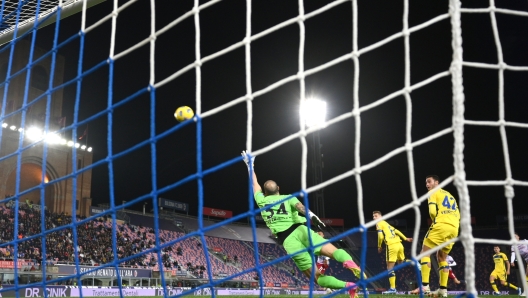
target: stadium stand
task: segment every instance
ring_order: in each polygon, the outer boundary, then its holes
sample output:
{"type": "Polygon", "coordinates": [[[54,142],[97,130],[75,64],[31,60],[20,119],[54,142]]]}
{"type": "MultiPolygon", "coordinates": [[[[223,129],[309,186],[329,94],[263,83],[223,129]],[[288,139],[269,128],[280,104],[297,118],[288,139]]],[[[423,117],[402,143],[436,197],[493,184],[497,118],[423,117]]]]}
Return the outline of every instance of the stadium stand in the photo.
{"type": "MultiPolygon", "coordinates": [[[[163,270],[187,270],[190,278],[208,278],[206,253],[210,258],[214,278],[222,278],[239,273],[255,266],[255,251],[249,226],[231,225],[208,231],[205,236],[207,251],[198,237],[189,237],[161,250],[162,265],[160,269],[157,253],[152,252],[144,254],[142,252],[153,247],[156,242],[152,215],[140,215],[132,212],[128,214],[131,223],[117,224],[116,236],[119,259],[136,255],[137,257],[119,264],[123,267],[146,268],[156,271],[163,270]]],[[[0,258],[4,260],[13,259],[14,247],[4,243],[14,240],[14,217],[18,216],[19,227],[17,237],[22,240],[18,247],[18,257],[24,260],[22,271],[38,271],[43,260],[49,264],[64,263],[73,263],[73,237],[71,229],[64,229],[49,234],[46,238],[46,257],[41,254],[42,245],[40,237],[31,238],[31,236],[40,233],[40,208],[31,208],[25,204],[20,204],[18,214],[10,207],[0,205],[0,258]]],[[[108,217],[103,216],[78,226],[77,233],[81,265],[97,265],[109,262],[113,259],[112,248],[112,227],[108,217]]],[[[289,258],[284,261],[265,267],[262,272],[263,282],[270,283],[305,285],[308,281],[289,258]]],[[[486,290],[489,286],[489,273],[493,270],[492,245],[476,245],[475,250],[477,258],[476,283],[478,289],[486,290]]],[[[260,264],[264,264],[281,257],[285,256],[285,251],[270,237],[269,230],[258,228],[257,245],[260,264]]],[[[179,216],[185,228],[178,227],[172,223],[171,219],[159,219],[159,235],[161,243],[185,237],[185,231],[192,230],[197,219],[179,216]]],[[[378,254],[375,232],[368,232],[367,269],[372,275],[384,272],[386,266],[384,253],[378,254]]],[[[414,268],[408,267],[397,271],[397,289],[409,290],[416,279],[414,268]]],[[[52,213],[45,210],[45,224],[47,230],[71,223],[71,217],[63,214],[52,213]]],[[[457,263],[454,271],[460,280],[464,280],[464,258],[462,245],[456,244],[451,253],[457,263]]],[[[350,278],[350,274],[335,262],[331,262],[328,272],[337,277],[345,279],[350,278]]],[[[503,229],[498,228],[479,232],[491,237],[502,238],[507,237],[503,229]]],[[[250,271],[235,278],[244,281],[255,281],[257,271],[250,271]]],[[[438,282],[437,273],[433,270],[431,276],[431,286],[436,287],[438,282]]],[[[451,280],[448,287],[453,290],[463,290],[465,285],[455,285],[451,280]]],[[[517,282],[517,274],[511,274],[509,280],[517,282]]],[[[405,243],[406,252],[411,250],[410,244],[405,243]]],[[[501,249],[509,255],[509,246],[501,249]]],[[[361,238],[351,239],[356,243],[361,243],[361,238]]],[[[207,226],[213,225],[215,221],[207,221],[207,226]]],[[[381,286],[386,287],[386,281],[381,280],[381,286]]]]}

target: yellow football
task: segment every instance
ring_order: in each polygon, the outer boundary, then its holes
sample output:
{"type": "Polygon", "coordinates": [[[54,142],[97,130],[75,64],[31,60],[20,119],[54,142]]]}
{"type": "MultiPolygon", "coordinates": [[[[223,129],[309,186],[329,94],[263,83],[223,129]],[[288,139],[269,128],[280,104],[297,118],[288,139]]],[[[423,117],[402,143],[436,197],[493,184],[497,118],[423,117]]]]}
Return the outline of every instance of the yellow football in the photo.
{"type": "Polygon", "coordinates": [[[176,120],[180,122],[191,119],[193,118],[194,114],[193,110],[190,107],[186,106],[182,106],[177,108],[174,114],[176,120]]]}

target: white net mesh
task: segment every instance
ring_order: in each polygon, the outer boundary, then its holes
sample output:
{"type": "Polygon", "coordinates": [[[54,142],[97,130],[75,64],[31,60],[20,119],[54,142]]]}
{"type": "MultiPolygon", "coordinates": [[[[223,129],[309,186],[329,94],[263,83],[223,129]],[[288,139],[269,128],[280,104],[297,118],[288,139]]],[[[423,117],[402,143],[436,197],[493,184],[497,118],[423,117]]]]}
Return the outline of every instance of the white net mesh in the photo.
{"type": "MultiPolygon", "coordinates": [[[[245,30],[235,43],[214,47],[203,46],[202,32],[208,18],[202,15],[215,12],[215,8],[223,4],[221,0],[202,3],[197,0],[178,7],[186,9],[183,12],[156,1],[112,1],[102,17],[88,20],[87,9],[90,1],[3,1],[2,26],[0,29],[4,37],[10,39],[14,36],[15,28],[34,25],[35,16],[39,10],[37,20],[46,17],[53,19],[60,3],[63,8],[74,7],[71,11],[83,9],[78,19],[81,28],[75,28],[81,50],[85,42],[98,41],[101,31],[109,32],[108,48],[105,47],[102,55],[94,46],[85,67],[82,54],[77,54],[80,62],[75,77],[66,83],[78,82],[79,93],[81,88],[80,82],[97,72],[98,67],[108,67],[108,101],[100,106],[101,110],[79,119],[80,95],[76,95],[73,124],[67,130],[95,120],[103,114],[108,128],[105,143],[107,151],[101,162],[108,166],[111,206],[115,212],[113,161],[142,146],[150,146],[152,183],[150,192],[135,194],[127,207],[183,184],[175,178],[167,186],[158,186],[156,176],[162,173],[157,168],[156,142],[180,129],[174,125],[160,125],[164,130],[159,132],[156,106],[161,93],[168,97],[181,92],[176,86],[180,79],[187,84],[190,75],[194,81],[193,93],[186,93],[184,96],[194,96],[194,109],[197,116],[197,175],[188,177],[198,180],[199,187],[202,187],[204,171],[227,165],[223,163],[242,149],[260,158],[287,146],[293,141],[300,140],[300,190],[311,193],[354,179],[358,205],[346,207],[349,209],[357,208],[357,220],[361,230],[373,227],[377,223],[364,217],[370,213],[365,194],[372,185],[365,182],[364,174],[388,162],[399,155],[405,155],[408,178],[404,182],[409,185],[411,199],[403,200],[399,207],[384,214],[385,220],[408,211],[415,212],[414,238],[418,240],[423,216],[419,207],[428,199],[416,184],[423,174],[416,174],[415,149],[452,136],[452,167],[447,178],[443,180],[439,187],[454,183],[461,212],[461,231],[458,238],[451,241],[461,241],[465,251],[465,277],[469,294],[478,294],[475,283],[475,243],[515,244],[513,214],[514,187],[528,187],[528,180],[523,172],[517,177],[512,170],[512,163],[524,163],[524,160],[513,160],[508,152],[521,141],[523,144],[527,141],[508,140],[507,128],[528,129],[526,114],[520,120],[511,121],[506,117],[505,108],[508,100],[505,95],[505,72],[528,72],[528,65],[509,65],[504,56],[496,15],[510,18],[528,18],[528,8],[524,10],[502,9],[493,1],[480,8],[466,8],[461,1],[452,0],[445,4],[446,9],[425,20],[409,22],[414,1],[403,0],[401,27],[371,43],[370,40],[360,42],[363,1],[331,1],[305,11],[307,3],[298,0],[297,13],[269,26],[255,21],[252,1],[240,1],[239,6],[243,6],[245,30]],[[274,92],[293,83],[298,84],[298,91],[292,98],[299,107],[310,95],[310,77],[328,72],[345,63],[351,67],[346,72],[353,79],[347,82],[351,94],[342,100],[347,102],[347,108],[334,113],[323,127],[307,128],[301,115],[293,132],[288,131],[271,141],[256,142],[255,131],[265,134],[268,128],[263,126],[263,117],[258,116],[257,100],[274,96],[274,92]],[[339,131],[346,122],[354,139],[347,153],[353,156],[351,166],[315,185],[309,185],[309,147],[306,138],[315,132],[323,129],[339,131]],[[499,128],[505,176],[499,180],[467,179],[465,129],[472,125],[499,128]],[[470,200],[470,186],[503,186],[507,205],[509,240],[473,238],[471,222],[474,201],[470,200]],[[308,23],[338,8],[350,11],[350,34],[342,38],[352,42],[347,51],[332,56],[332,59],[308,63],[306,56],[308,23]],[[403,97],[405,141],[366,162],[361,150],[365,139],[365,115],[403,97]],[[239,105],[246,104],[245,135],[229,136],[238,140],[234,145],[223,144],[228,152],[221,161],[206,168],[202,164],[202,124],[237,108],[239,105]],[[255,64],[259,62],[253,57],[257,43],[282,31],[294,27],[298,42],[287,44],[295,48],[296,68],[277,80],[276,76],[255,82],[255,64]],[[411,94],[451,79],[452,119],[449,125],[416,138],[413,130],[416,128],[413,111],[417,104],[411,94]],[[369,95],[364,95],[361,88],[377,88],[367,87],[385,82],[362,82],[360,78],[369,68],[360,68],[369,55],[385,47],[391,47],[394,41],[403,41],[402,72],[397,75],[404,79],[383,96],[372,100],[369,95]],[[467,120],[463,73],[467,69],[494,70],[498,75],[497,93],[498,120],[467,120]],[[440,25],[444,30],[449,22],[450,66],[435,73],[419,71],[421,80],[411,80],[411,75],[414,75],[412,62],[415,54],[412,50],[413,36],[440,25]],[[221,101],[215,101],[213,106],[202,93],[210,86],[203,82],[207,66],[236,53],[244,57],[235,59],[245,76],[243,92],[220,95],[221,101]],[[464,15],[489,15],[497,63],[464,60],[464,15]],[[112,144],[115,135],[114,129],[121,129],[113,117],[133,118],[129,110],[124,117],[113,115],[137,96],[151,98],[144,101],[149,103],[139,108],[149,111],[150,128],[133,144],[112,144]],[[176,49],[180,47],[190,47],[189,43],[179,44],[174,31],[181,26],[194,27],[193,50],[181,55],[176,49]],[[129,63],[141,69],[142,81],[136,85],[133,78],[136,69],[127,70],[124,84],[113,70],[129,63]],[[148,21],[141,21],[138,29],[134,27],[138,19],[134,13],[135,21],[119,21],[126,18],[128,12],[141,5],[142,18],[149,17],[148,21]],[[124,38],[125,34],[117,28],[130,26],[134,38],[124,38]],[[176,54],[170,59],[159,58],[169,48],[176,54]],[[114,96],[114,90],[120,86],[127,90],[114,96]],[[178,60],[169,71],[162,66],[178,60]],[[170,10],[174,15],[167,21],[166,13],[170,10]],[[233,148],[244,143],[245,148],[233,148]]],[[[420,241],[413,242],[412,259],[419,260],[420,241]]],[[[204,204],[204,195],[201,188],[198,197],[198,211],[204,204]]],[[[13,115],[4,108],[2,112],[2,122],[13,115]]],[[[25,99],[20,113],[26,115],[28,101],[25,99]]],[[[53,85],[47,90],[52,93],[63,87],[53,85]]],[[[321,48],[330,47],[324,41],[317,41],[321,48]]],[[[229,125],[228,121],[214,122],[215,125],[229,125]]],[[[268,16],[260,11],[258,16],[267,19],[268,16]]],[[[27,70],[33,67],[33,60],[28,63],[27,70]]],[[[2,103],[3,108],[8,106],[7,98],[2,103]]],[[[436,53],[426,53],[435,60],[436,53]]],[[[64,45],[54,44],[56,50],[64,45]]],[[[222,67],[215,69],[221,75],[222,67]]],[[[442,249],[439,246],[428,253],[442,249]]],[[[517,257],[520,258],[520,251],[516,248],[517,257]]],[[[524,276],[525,268],[519,268],[524,276]]],[[[521,287],[527,288],[526,280],[521,287]]],[[[34,100],[44,100],[43,96],[34,100]]]]}
{"type": "Polygon", "coordinates": [[[6,43],[15,37],[15,31],[18,37],[31,30],[34,26],[41,28],[55,22],[57,17],[57,10],[61,10],[60,19],[64,18],[81,11],[83,4],[87,7],[97,4],[106,0],[70,0],[66,1],[58,0],[28,0],[24,1],[10,0],[2,0],[2,11],[0,27],[0,44],[6,43]]]}

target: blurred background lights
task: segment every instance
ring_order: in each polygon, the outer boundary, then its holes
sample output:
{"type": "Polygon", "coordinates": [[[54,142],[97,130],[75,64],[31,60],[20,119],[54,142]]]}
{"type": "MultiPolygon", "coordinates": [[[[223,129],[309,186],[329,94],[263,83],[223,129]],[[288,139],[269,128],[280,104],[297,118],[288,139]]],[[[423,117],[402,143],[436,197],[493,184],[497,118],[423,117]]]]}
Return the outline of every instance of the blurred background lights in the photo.
{"type": "Polygon", "coordinates": [[[40,128],[35,126],[31,126],[26,129],[22,128],[18,128],[14,125],[10,125],[6,122],[2,123],[2,128],[8,128],[13,131],[17,131],[25,137],[32,142],[38,142],[43,141],[49,144],[56,144],[65,145],[69,147],[73,147],[90,152],[92,152],[92,147],[87,147],[87,144],[82,145],[73,141],[69,141],[63,138],[60,134],[56,132],[52,132],[46,133],[40,128]]]}
{"type": "Polygon", "coordinates": [[[26,137],[33,141],[37,141],[41,139],[42,137],[42,130],[36,127],[31,127],[27,129],[25,133],[26,137]]]}

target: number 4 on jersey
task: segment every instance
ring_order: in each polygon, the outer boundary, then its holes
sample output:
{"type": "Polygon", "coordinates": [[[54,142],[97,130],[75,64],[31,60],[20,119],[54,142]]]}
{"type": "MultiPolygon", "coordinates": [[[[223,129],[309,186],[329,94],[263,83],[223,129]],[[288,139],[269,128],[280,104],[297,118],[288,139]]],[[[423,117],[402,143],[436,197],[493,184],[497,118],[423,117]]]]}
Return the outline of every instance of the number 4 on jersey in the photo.
{"type": "MultiPolygon", "coordinates": [[[[288,213],[286,210],[284,203],[281,203],[276,213],[274,212],[276,211],[272,209],[266,210],[271,213],[268,217],[267,215],[267,219],[271,219],[275,214],[289,214],[288,213]]],[[[274,204],[268,204],[264,206],[266,207],[274,204]]]]}
{"type": "Polygon", "coordinates": [[[452,197],[445,196],[444,200],[443,201],[442,206],[446,207],[448,209],[456,210],[456,203],[454,198],[452,197]],[[450,200],[453,201],[452,205],[450,204],[450,200]]]}

